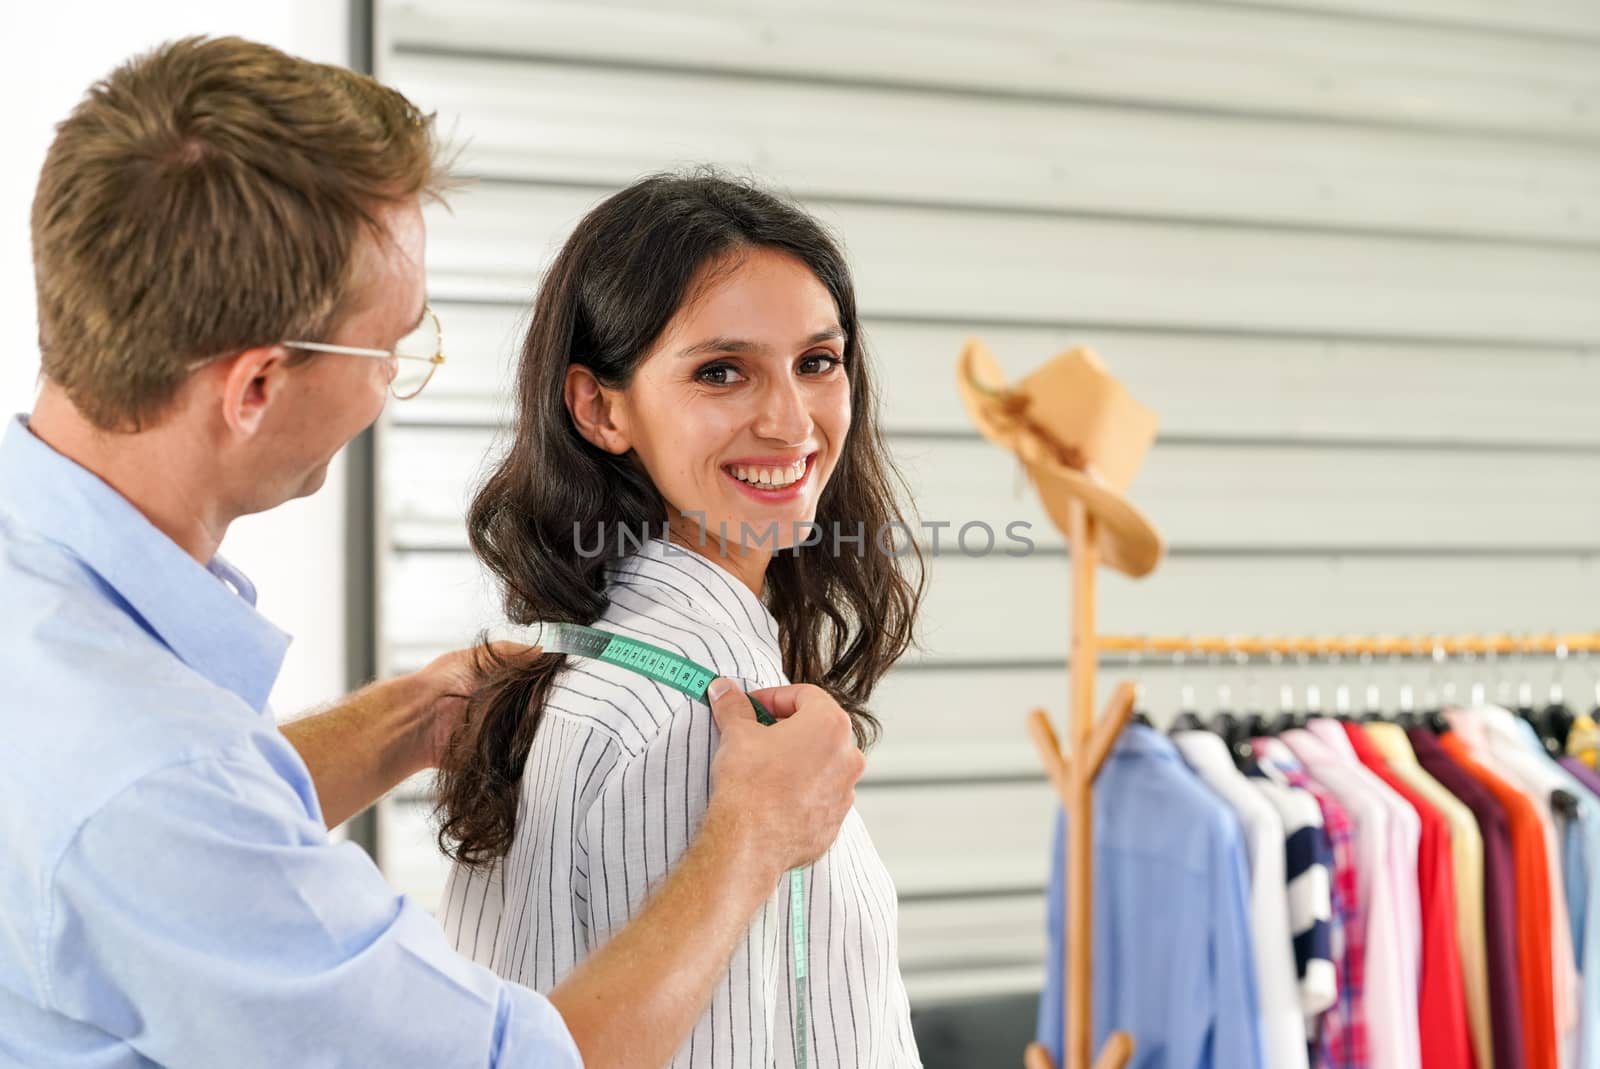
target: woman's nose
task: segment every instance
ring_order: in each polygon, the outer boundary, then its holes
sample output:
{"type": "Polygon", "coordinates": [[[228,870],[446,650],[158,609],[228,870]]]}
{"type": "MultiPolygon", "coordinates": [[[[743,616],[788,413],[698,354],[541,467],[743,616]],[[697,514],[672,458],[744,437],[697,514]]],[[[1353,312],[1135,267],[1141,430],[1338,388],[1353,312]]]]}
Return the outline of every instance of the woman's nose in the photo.
{"type": "Polygon", "coordinates": [[[785,381],[772,384],[762,394],[758,403],[759,409],[753,429],[758,436],[790,444],[800,444],[811,434],[813,421],[805,396],[796,383],[785,381]]]}

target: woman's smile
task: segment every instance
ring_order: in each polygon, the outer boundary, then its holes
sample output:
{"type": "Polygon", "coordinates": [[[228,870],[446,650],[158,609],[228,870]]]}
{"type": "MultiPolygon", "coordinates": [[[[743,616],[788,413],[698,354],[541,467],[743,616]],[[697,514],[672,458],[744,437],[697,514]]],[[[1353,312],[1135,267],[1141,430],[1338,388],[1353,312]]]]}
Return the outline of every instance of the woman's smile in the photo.
{"type": "Polygon", "coordinates": [[[813,451],[796,458],[766,456],[740,459],[721,466],[725,477],[748,499],[764,504],[780,504],[798,500],[809,491],[817,452],[813,451]]]}

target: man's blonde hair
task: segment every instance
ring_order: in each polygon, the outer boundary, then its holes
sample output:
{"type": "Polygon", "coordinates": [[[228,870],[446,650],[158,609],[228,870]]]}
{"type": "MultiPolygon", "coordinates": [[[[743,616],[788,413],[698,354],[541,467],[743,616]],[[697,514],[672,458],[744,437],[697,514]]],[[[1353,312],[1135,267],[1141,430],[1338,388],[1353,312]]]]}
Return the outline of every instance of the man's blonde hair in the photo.
{"type": "Polygon", "coordinates": [[[450,181],[432,122],[400,93],[347,69],[308,61],[244,39],[192,37],[165,44],[120,66],[91,90],[58,129],[41,173],[32,209],[32,236],[42,369],[86,417],[105,429],[137,430],[161,415],[197,362],[289,338],[321,340],[343,312],[356,242],[363,227],[382,238],[375,207],[420,195],[438,196],[450,181]]]}

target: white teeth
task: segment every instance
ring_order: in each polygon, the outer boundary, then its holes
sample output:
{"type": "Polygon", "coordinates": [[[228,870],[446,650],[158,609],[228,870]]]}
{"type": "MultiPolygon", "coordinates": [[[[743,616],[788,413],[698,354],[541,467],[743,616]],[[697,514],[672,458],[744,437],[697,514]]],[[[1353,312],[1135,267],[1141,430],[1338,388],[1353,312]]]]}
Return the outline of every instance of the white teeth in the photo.
{"type": "Polygon", "coordinates": [[[735,466],[731,469],[731,473],[740,480],[757,486],[779,488],[789,486],[800,480],[805,474],[806,462],[802,459],[787,467],[778,468],[735,466]]]}

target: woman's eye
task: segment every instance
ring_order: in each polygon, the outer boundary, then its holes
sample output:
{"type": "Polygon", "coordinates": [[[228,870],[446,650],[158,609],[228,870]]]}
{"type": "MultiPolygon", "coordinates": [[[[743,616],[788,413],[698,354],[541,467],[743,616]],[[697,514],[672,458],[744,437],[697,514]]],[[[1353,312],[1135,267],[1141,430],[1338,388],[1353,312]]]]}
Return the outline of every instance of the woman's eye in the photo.
{"type": "Polygon", "coordinates": [[[724,363],[715,363],[699,369],[696,373],[697,380],[713,385],[729,385],[737,381],[738,373],[734,366],[724,363]]]}
{"type": "Polygon", "coordinates": [[[842,358],[831,353],[816,353],[802,358],[801,365],[803,372],[810,368],[808,373],[817,376],[828,374],[835,368],[843,366],[845,362],[842,358]]]}

